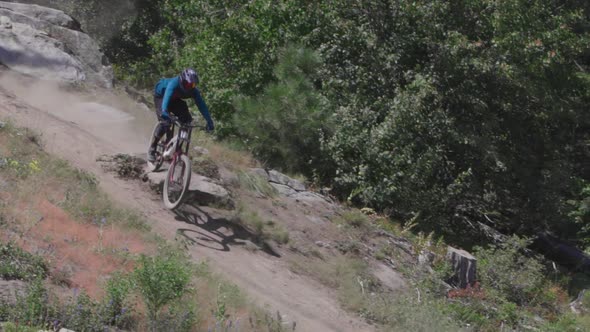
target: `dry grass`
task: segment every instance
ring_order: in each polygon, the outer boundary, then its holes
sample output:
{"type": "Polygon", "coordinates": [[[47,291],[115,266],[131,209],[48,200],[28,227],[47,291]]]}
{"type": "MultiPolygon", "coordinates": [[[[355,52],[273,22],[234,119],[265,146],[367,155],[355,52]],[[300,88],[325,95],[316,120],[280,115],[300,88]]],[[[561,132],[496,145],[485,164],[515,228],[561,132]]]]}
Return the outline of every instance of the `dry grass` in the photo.
{"type": "Polygon", "coordinates": [[[287,244],[289,241],[289,233],[284,227],[273,220],[268,219],[264,219],[256,212],[249,209],[244,204],[239,204],[233,221],[241,225],[254,235],[254,236],[259,242],[263,242],[267,240],[272,240],[280,244],[287,244]]]}
{"type": "Polygon", "coordinates": [[[209,152],[209,157],[217,163],[232,171],[244,170],[250,168],[259,166],[259,164],[249,152],[236,149],[227,143],[216,141],[212,136],[201,131],[193,131],[193,142],[192,146],[200,146],[206,148],[209,152]]]}
{"type": "Polygon", "coordinates": [[[246,171],[238,171],[238,180],[240,187],[244,188],[260,196],[264,197],[273,198],[278,195],[278,191],[264,178],[256,174],[251,173],[246,171]]]}

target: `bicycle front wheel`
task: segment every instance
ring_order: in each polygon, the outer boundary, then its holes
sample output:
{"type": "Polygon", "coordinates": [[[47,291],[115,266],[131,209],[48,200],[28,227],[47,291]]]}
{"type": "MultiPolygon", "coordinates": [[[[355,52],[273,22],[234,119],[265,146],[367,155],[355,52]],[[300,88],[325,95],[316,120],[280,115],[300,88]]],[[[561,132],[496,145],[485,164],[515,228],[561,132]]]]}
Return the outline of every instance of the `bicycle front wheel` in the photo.
{"type": "Polygon", "coordinates": [[[169,209],[175,209],[181,204],[187,193],[191,177],[191,163],[189,157],[184,154],[172,162],[168,170],[163,189],[163,197],[164,205],[169,209]]]}

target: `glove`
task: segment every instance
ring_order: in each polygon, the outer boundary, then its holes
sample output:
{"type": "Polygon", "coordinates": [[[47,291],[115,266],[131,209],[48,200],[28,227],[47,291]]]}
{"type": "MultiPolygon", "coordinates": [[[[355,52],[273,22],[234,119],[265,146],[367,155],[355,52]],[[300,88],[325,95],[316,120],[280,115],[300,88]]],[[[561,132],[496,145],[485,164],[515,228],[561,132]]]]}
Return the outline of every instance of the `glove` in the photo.
{"type": "Polygon", "coordinates": [[[163,120],[170,121],[170,117],[168,113],[169,112],[164,111],[163,113],[162,111],[161,117],[163,120]]]}
{"type": "Polygon", "coordinates": [[[214,130],[214,126],[213,122],[208,122],[210,123],[207,123],[205,130],[208,132],[212,132],[214,130]]]}

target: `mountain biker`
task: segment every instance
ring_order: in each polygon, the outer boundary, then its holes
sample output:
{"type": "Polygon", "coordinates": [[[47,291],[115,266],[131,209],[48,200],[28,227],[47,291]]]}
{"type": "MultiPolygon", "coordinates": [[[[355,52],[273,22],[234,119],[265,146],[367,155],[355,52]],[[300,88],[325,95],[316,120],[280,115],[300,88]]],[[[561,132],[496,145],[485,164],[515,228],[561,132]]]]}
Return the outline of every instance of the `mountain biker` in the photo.
{"type": "Polygon", "coordinates": [[[160,79],[155,87],[154,94],[154,102],[159,123],[156,133],[152,140],[148,154],[148,161],[153,162],[156,160],[156,147],[162,136],[166,133],[168,140],[172,134],[170,131],[171,127],[170,114],[171,113],[178,117],[181,123],[189,123],[193,120],[187,104],[183,99],[193,98],[200,112],[207,122],[205,129],[209,132],[214,131],[214,124],[209,112],[208,108],[201,95],[197,87],[199,80],[197,72],[193,69],[187,68],[177,77],[160,79]]]}

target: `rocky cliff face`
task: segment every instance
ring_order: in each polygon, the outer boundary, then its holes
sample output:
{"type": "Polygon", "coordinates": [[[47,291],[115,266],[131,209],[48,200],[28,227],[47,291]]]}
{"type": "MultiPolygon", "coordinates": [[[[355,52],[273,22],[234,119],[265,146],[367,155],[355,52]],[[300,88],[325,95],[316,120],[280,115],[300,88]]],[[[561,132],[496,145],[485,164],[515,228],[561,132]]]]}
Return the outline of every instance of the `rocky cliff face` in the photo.
{"type": "Polygon", "coordinates": [[[0,63],[15,71],[45,79],[57,80],[72,83],[79,83],[83,82],[109,88],[112,86],[113,74],[112,68],[96,42],[86,34],[80,30],[80,24],[74,19],[61,11],[40,6],[0,1],[0,63]]]}

